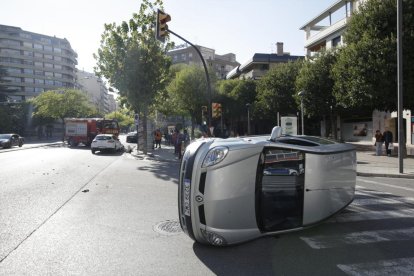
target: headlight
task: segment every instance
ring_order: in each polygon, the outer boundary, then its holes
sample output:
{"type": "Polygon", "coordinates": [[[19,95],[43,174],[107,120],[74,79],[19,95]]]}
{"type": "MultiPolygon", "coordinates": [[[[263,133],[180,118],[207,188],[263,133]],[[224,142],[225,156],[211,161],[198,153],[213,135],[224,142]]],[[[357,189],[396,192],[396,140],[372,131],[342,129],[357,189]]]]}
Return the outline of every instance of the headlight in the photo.
{"type": "Polygon", "coordinates": [[[202,167],[206,167],[214,165],[222,161],[226,156],[228,152],[228,148],[226,147],[219,146],[214,148],[209,151],[204,159],[202,166],[202,167]]]}
{"type": "Polygon", "coordinates": [[[215,233],[200,229],[203,236],[206,241],[207,241],[211,244],[217,246],[223,246],[227,245],[227,243],[225,239],[221,236],[215,233]]]}

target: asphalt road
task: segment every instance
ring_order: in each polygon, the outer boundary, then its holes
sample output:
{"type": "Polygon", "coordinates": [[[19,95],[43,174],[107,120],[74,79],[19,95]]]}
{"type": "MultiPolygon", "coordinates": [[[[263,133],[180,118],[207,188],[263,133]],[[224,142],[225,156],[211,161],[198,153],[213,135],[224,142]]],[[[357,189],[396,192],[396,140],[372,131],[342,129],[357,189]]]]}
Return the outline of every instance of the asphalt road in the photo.
{"type": "Polygon", "coordinates": [[[9,152],[0,152],[1,175],[0,186],[0,275],[363,275],[372,274],[413,275],[414,268],[414,186],[403,179],[379,178],[359,178],[356,199],[345,211],[318,226],[305,230],[273,237],[267,237],[236,246],[220,248],[199,245],[183,234],[177,226],[177,190],[178,164],[137,159],[128,154],[102,154],[92,155],[88,149],[71,149],[64,147],[47,147],[9,152]]]}

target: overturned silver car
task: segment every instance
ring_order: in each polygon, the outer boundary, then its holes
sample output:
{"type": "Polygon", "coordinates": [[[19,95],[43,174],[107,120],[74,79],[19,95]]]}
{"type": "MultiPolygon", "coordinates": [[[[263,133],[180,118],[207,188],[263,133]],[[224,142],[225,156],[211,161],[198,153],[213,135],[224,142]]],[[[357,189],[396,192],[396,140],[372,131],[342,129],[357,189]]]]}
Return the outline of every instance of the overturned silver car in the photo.
{"type": "Polygon", "coordinates": [[[352,202],[355,193],[356,173],[356,152],[352,145],[335,142],[324,138],[309,136],[280,136],[281,128],[275,127],[270,136],[219,139],[211,138],[199,140],[189,145],[182,158],[179,183],[179,217],[181,226],[184,232],[197,242],[219,246],[229,245],[243,242],[263,236],[298,230],[318,223],[340,211],[352,202]]]}

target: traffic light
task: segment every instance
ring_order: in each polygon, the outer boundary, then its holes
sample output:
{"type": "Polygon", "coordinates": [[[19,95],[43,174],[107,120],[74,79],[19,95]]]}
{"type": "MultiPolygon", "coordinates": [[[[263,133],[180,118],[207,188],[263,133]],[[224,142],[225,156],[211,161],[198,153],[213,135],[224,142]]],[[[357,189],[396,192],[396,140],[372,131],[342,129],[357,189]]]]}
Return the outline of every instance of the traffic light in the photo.
{"type": "Polygon", "coordinates": [[[166,41],[165,40],[165,36],[166,36],[168,32],[168,28],[167,21],[168,23],[171,19],[170,15],[165,13],[162,11],[158,9],[157,12],[156,31],[156,39],[162,42],[166,41]]]}
{"type": "Polygon", "coordinates": [[[221,103],[212,103],[212,116],[213,118],[217,118],[221,117],[222,113],[222,108],[221,103]]]}

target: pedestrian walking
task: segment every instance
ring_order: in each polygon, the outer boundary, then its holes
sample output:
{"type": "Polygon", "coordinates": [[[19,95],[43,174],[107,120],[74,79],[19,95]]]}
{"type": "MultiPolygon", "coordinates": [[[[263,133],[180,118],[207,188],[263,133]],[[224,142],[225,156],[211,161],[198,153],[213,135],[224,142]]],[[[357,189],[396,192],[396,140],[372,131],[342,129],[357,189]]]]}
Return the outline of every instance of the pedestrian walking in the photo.
{"type": "Polygon", "coordinates": [[[159,129],[157,129],[154,133],[155,144],[155,148],[157,148],[157,147],[161,148],[161,143],[162,135],[159,129]]]}
{"type": "Polygon", "coordinates": [[[383,136],[380,131],[381,130],[376,130],[375,138],[376,154],[378,156],[382,155],[382,148],[383,140],[383,136]]]}
{"type": "Polygon", "coordinates": [[[383,140],[385,143],[385,147],[387,156],[391,156],[391,152],[393,147],[393,135],[391,131],[389,131],[388,127],[387,127],[383,134],[383,140]]]}
{"type": "Polygon", "coordinates": [[[172,134],[172,139],[171,137],[172,143],[174,146],[175,152],[173,152],[177,155],[178,154],[177,149],[177,139],[178,133],[177,135],[178,131],[176,129],[172,134]]]}

